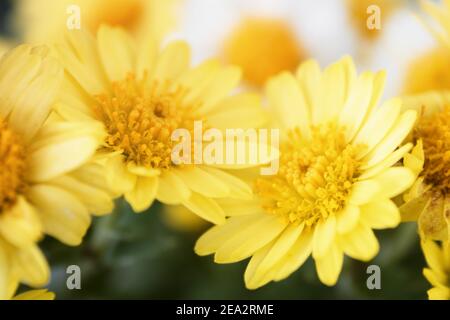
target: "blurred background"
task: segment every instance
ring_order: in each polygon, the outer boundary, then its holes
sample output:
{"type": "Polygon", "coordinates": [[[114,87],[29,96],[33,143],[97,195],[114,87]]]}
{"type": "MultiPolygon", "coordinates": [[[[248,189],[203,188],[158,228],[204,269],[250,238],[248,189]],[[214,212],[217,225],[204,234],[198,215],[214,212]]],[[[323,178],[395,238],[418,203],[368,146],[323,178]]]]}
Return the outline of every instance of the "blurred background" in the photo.
{"type": "MultiPolygon", "coordinates": [[[[426,291],[430,286],[421,274],[425,263],[420,248],[415,224],[403,224],[398,229],[378,232],[381,248],[379,255],[370,264],[366,264],[347,258],[338,284],[330,289],[319,282],[311,259],[300,269],[282,283],[272,283],[255,291],[244,289],[243,274],[247,261],[230,265],[217,265],[212,262],[212,257],[197,257],[193,251],[195,240],[209,226],[190,213],[179,208],[165,208],[158,203],[142,214],[134,214],[128,205],[119,199],[114,214],[95,220],[83,244],[79,247],[69,248],[48,237],[41,243],[52,266],[52,280],[49,286],[59,299],[108,299],[377,299],[426,299],[426,291]],[[81,290],[68,290],[66,286],[66,267],[73,264],[80,265],[82,274],[81,290]],[[381,290],[369,290],[366,285],[367,276],[366,269],[371,264],[379,265],[381,269],[381,290]]],[[[416,1],[399,0],[178,0],[173,9],[174,20],[163,40],[184,39],[191,43],[194,65],[207,57],[218,57],[226,62],[240,65],[244,71],[245,85],[249,90],[261,90],[267,77],[284,70],[293,70],[302,60],[315,57],[323,67],[345,55],[352,55],[360,71],[366,69],[375,70],[384,69],[389,73],[384,98],[420,93],[445,86],[450,90],[450,63],[417,17],[421,9],[416,1]],[[368,17],[367,8],[374,3],[381,12],[381,29],[368,30],[366,23],[368,17]]],[[[20,42],[52,42],[54,35],[47,30],[62,30],[65,26],[66,10],[59,4],[86,3],[86,0],[0,0],[0,53],[20,42]]],[[[91,0],[99,6],[88,13],[99,21],[123,25],[129,29],[131,19],[139,19],[139,0],[113,1],[91,0]]]]}

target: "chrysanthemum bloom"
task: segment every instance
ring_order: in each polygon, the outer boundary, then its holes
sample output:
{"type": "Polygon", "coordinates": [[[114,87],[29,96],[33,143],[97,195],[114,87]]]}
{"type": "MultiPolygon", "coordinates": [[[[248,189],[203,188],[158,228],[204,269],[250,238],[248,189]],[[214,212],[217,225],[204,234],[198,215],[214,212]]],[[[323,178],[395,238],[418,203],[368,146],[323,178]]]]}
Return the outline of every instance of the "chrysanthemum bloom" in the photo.
{"type": "Polygon", "coordinates": [[[224,222],[223,210],[211,199],[230,196],[247,197],[252,193],[245,183],[214,166],[201,163],[175,164],[171,158],[176,143],[171,136],[176,129],[188,129],[191,133],[195,121],[202,121],[203,128],[227,129],[232,128],[250,128],[260,126],[266,119],[260,106],[260,98],[253,94],[229,94],[239,83],[240,71],[235,67],[222,67],[217,61],[209,60],[194,68],[189,67],[189,47],[183,42],[173,42],[160,51],[150,38],[137,48],[123,29],[101,26],[96,39],[84,32],[70,32],[65,45],[58,46],[57,49],[67,71],[62,91],[62,103],[55,109],[66,119],[84,119],[103,124],[106,128],[107,136],[102,147],[98,151],[98,156],[104,158],[108,181],[115,192],[123,194],[136,212],[143,211],[151,205],[155,198],[166,204],[182,204],[206,220],[216,223],[224,222]]]}
{"type": "Polygon", "coordinates": [[[266,80],[282,71],[293,71],[306,56],[305,51],[287,21],[273,18],[253,17],[243,19],[232,32],[225,41],[223,52],[224,59],[228,62],[241,67],[244,79],[249,84],[258,87],[263,86],[266,80]]]}
{"type": "Polygon", "coordinates": [[[408,68],[404,78],[404,83],[403,94],[410,95],[424,93],[428,91],[443,90],[450,90],[450,51],[448,48],[439,46],[428,51],[425,54],[421,55],[412,61],[408,68]]]}
{"type": "Polygon", "coordinates": [[[425,239],[445,240],[449,238],[450,230],[450,215],[448,207],[450,200],[450,91],[446,92],[433,92],[404,98],[404,106],[409,109],[418,110],[420,115],[411,136],[411,140],[418,143],[411,153],[406,155],[404,161],[405,166],[413,170],[418,178],[411,188],[403,197],[405,202],[401,208],[403,221],[418,221],[420,235],[425,239]]]}
{"type": "Polygon", "coordinates": [[[23,34],[24,40],[28,43],[38,43],[59,40],[68,26],[77,27],[78,13],[81,29],[95,33],[99,26],[103,23],[115,26],[121,26],[138,37],[145,36],[161,37],[173,26],[175,18],[175,6],[178,0],[19,0],[15,3],[15,15],[14,20],[17,25],[19,34],[23,34]]]}
{"type": "Polygon", "coordinates": [[[367,24],[370,14],[375,14],[371,10],[367,10],[372,6],[377,6],[380,10],[380,21],[383,25],[387,20],[404,1],[405,0],[346,0],[347,11],[350,20],[359,34],[364,38],[368,40],[373,40],[379,35],[382,30],[376,29],[370,29],[367,24]]]}
{"type": "MultiPolygon", "coordinates": [[[[39,286],[48,282],[49,272],[47,262],[36,244],[45,233],[53,236],[65,243],[73,245],[79,244],[90,222],[89,208],[92,204],[90,197],[104,193],[96,187],[88,185],[90,179],[96,180],[95,176],[89,174],[89,168],[80,169],[82,165],[93,155],[102,137],[102,126],[90,123],[80,123],[46,122],[63,77],[63,69],[54,59],[50,58],[48,48],[23,45],[4,55],[0,62],[0,296],[4,296],[7,285],[13,277],[32,286],[39,286]]],[[[101,211],[112,210],[112,200],[99,198],[94,206],[101,211]]]]}
{"type": "MultiPolygon", "coordinates": [[[[24,292],[20,294],[16,294],[18,283],[17,281],[12,281],[7,285],[7,290],[1,290],[4,292],[0,292],[0,300],[55,300],[55,295],[53,292],[49,292],[47,289],[43,289],[29,290],[24,292]]],[[[4,284],[0,284],[1,287],[4,284]]]]}
{"type": "Polygon", "coordinates": [[[450,246],[448,241],[439,245],[433,241],[429,240],[427,241],[422,241],[421,244],[424,255],[429,268],[424,268],[423,274],[433,287],[432,289],[428,290],[428,297],[432,300],[450,300],[450,246]]]}
{"type": "Polygon", "coordinates": [[[311,254],[315,261],[318,276],[323,283],[330,286],[335,284],[342,268],[344,254],[359,260],[368,261],[378,253],[379,245],[372,229],[382,229],[396,227],[400,221],[399,210],[390,199],[404,191],[413,183],[414,175],[410,170],[401,166],[393,166],[411,149],[412,143],[399,147],[412,128],[416,117],[416,111],[400,112],[401,102],[397,99],[388,101],[378,108],[379,99],[382,94],[385,80],[384,73],[366,72],[358,76],[350,58],[345,58],[322,71],[315,61],[308,61],[300,66],[295,76],[289,73],[284,73],[270,80],[266,89],[271,108],[285,134],[280,143],[280,167],[277,175],[257,178],[254,182],[255,199],[251,201],[228,201],[224,207],[229,216],[225,224],[213,227],[198,240],[194,250],[200,255],[215,254],[215,263],[232,263],[251,257],[245,273],[245,285],[251,289],[260,287],[271,281],[282,280],[298,269],[311,254]]]}

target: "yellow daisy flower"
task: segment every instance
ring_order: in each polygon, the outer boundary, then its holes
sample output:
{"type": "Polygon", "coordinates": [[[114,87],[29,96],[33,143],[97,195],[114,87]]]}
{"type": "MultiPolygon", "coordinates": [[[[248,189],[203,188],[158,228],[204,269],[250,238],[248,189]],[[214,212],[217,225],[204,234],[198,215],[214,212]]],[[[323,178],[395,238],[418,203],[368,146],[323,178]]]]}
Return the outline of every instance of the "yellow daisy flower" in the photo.
{"type": "Polygon", "coordinates": [[[423,274],[433,287],[432,289],[428,290],[428,296],[430,300],[450,300],[450,246],[448,241],[439,245],[433,241],[430,240],[426,241],[422,241],[421,244],[424,255],[429,268],[423,268],[423,274]]]}
{"type": "Polygon", "coordinates": [[[224,221],[224,213],[212,199],[229,196],[248,197],[252,192],[245,183],[220,169],[221,165],[193,164],[175,165],[170,158],[175,144],[170,138],[174,129],[185,128],[192,131],[195,121],[202,121],[204,127],[221,129],[258,127],[267,120],[261,109],[259,96],[252,94],[229,95],[239,82],[241,72],[235,67],[222,67],[217,61],[209,60],[194,68],[189,67],[190,55],[188,45],[183,42],[171,42],[160,53],[152,39],[142,43],[138,49],[126,32],[121,29],[102,26],[95,39],[82,32],[69,32],[66,44],[56,47],[67,71],[63,86],[61,103],[55,109],[66,119],[85,119],[106,126],[107,136],[102,147],[98,151],[98,156],[104,158],[108,181],[115,192],[123,194],[136,212],[145,211],[155,199],[166,204],[181,204],[208,221],[219,223],[224,221]]]}
{"type": "MultiPolygon", "coordinates": [[[[45,233],[53,236],[65,243],[73,245],[79,244],[90,222],[90,216],[87,209],[91,196],[102,192],[95,187],[88,184],[89,180],[81,177],[88,169],[80,167],[93,155],[102,137],[102,129],[99,125],[82,123],[46,122],[52,105],[55,100],[63,75],[63,70],[57,62],[49,56],[48,48],[22,45],[5,54],[0,61],[0,296],[4,296],[7,285],[12,277],[32,286],[40,286],[45,284],[49,277],[49,269],[45,258],[36,244],[45,233]]],[[[100,198],[97,207],[102,206],[102,210],[112,210],[112,202],[108,198],[106,204],[100,198]]]]}
{"type": "Polygon", "coordinates": [[[418,143],[411,153],[405,156],[404,165],[414,171],[418,178],[411,188],[403,197],[404,203],[401,208],[403,221],[418,221],[420,235],[426,239],[445,240],[449,238],[450,232],[450,217],[448,209],[450,197],[450,91],[445,92],[432,92],[415,96],[405,97],[403,101],[405,108],[419,111],[420,116],[412,133],[411,140],[418,143]]]}
{"type": "Polygon", "coordinates": [[[309,61],[301,65],[295,75],[284,73],[270,80],[267,85],[266,90],[271,109],[284,133],[280,142],[280,162],[278,175],[257,177],[253,182],[255,199],[247,201],[229,200],[221,203],[230,216],[224,224],[212,228],[199,238],[194,250],[200,255],[215,254],[215,263],[232,263],[251,257],[244,276],[247,288],[254,289],[262,286],[269,282],[282,280],[299,268],[310,255],[314,258],[319,279],[325,284],[330,286],[336,283],[342,267],[344,254],[358,260],[369,261],[378,253],[379,245],[373,229],[395,228],[400,222],[399,210],[390,199],[400,194],[414,182],[414,175],[409,169],[394,165],[411,149],[412,143],[398,148],[410,131],[416,118],[416,111],[400,112],[402,102],[398,99],[389,100],[378,108],[378,104],[384,88],[385,76],[383,72],[377,73],[365,72],[358,76],[351,58],[347,57],[321,71],[316,61],[309,61]]]}
{"type": "Polygon", "coordinates": [[[405,82],[403,90],[404,94],[410,95],[422,93],[434,90],[450,90],[450,50],[444,47],[436,47],[413,60],[409,66],[405,75],[405,82]]]}
{"type": "Polygon", "coordinates": [[[78,12],[73,8],[79,7],[81,28],[94,33],[102,23],[114,26],[121,26],[137,36],[144,36],[160,37],[164,35],[174,23],[174,10],[178,0],[18,0],[15,4],[15,19],[18,29],[23,35],[25,41],[29,43],[38,43],[59,40],[67,28],[67,24],[72,22],[71,17],[77,17],[78,12]]]}
{"type": "Polygon", "coordinates": [[[242,20],[225,40],[225,44],[223,50],[223,55],[226,62],[236,65],[242,68],[244,78],[248,84],[258,87],[263,86],[266,80],[282,71],[293,71],[305,57],[305,50],[303,49],[290,25],[284,20],[272,18],[254,17],[249,17],[242,20]]]}
{"type": "Polygon", "coordinates": [[[375,29],[368,29],[367,23],[370,13],[368,10],[369,7],[375,5],[380,9],[381,19],[381,23],[386,23],[387,19],[403,4],[403,0],[346,0],[346,5],[349,18],[351,22],[360,35],[364,38],[369,40],[373,40],[379,35],[381,30],[375,29]]]}

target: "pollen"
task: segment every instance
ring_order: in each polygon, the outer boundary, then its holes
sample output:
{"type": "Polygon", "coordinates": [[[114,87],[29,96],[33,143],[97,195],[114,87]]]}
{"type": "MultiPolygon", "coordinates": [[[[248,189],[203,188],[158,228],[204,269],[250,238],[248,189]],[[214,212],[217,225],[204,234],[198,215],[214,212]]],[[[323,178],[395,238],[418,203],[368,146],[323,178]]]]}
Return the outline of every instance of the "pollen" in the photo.
{"type": "Polygon", "coordinates": [[[445,195],[449,193],[450,189],[450,106],[446,106],[443,110],[422,118],[419,122],[414,132],[415,139],[422,139],[423,143],[425,158],[424,169],[423,173],[426,183],[430,184],[437,190],[441,192],[445,195]]]}
{"type": "Polygon", "coordinates": [[[241,22],[233,32],[229,36],[225,43],[224,56],[228,63],[237,65],[242,68],[245,80],[250,84],[258,87],[263,85],[268,78],[282,71],[286,71],[294,70],[305,57],[304,49],[300,45],[289,25],[284,20],[261,18],[247,18],[241,22]]]}
{"type": "Polygon", "coordinates": [[[148,85],[145,78],[139,81],[133,74],[129,74],[125,80],[112,83],[112,92],[95,96],[96,103],[93,109],[97,118],[104,123],[107,130],[106,147],[113,151],[121,152],[125,157],[126,161],[149,168],[166,169],[172,166],[171,155],[173,148],[172,133],[175,129],[182,128],[192,131],[194,121],[189,116],[192,108],[183,104],[183,99],[188,91],[180,87],[173,89],[169,82],[163,83],[155,81],[148,85]]]}
{"type": "Polygon", "coordinates": [[[263,208],[269,213],[283,216],[291,223],[297,222],[312,226],[322,219],[326,219],[330,214],[339,212],[345,207],[350,191],[357,176],[360,162],[355,158],[361,147],[347,144],[343,130],[334,125],[325,125],[312,128],[312,139],[304,139],[299,130],[295,129],[289,132],[288,141],[281,146],[280,169],[276,176],[266,177],[257,179],[255,186],[256,193],[261,199],[263,208]]]}
{"type": "Polygon", "coordinates": [[[18,194],[22,192],[25,187],[24,171],[26,166],[25,155],[25,149],[21,141],[19,136],[9,129],[6,122],[0,118],[0,213],[9,208],[16,202],[18,194]]]}

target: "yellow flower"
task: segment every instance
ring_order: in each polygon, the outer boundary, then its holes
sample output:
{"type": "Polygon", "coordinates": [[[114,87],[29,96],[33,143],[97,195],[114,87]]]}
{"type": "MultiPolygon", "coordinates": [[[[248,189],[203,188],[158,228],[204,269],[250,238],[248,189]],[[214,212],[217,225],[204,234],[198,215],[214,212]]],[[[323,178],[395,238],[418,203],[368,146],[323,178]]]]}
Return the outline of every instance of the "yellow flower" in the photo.
{"type": "MultiPolygon", "coordinates": [[[[89,197],[100,192],[97,188],[88,184],[89,179],[81,176],[87,169],[81,167],[95,152],[102,134],[102,128],[97,125],[80,123],[50,122],[46,121],[57,94],[63,75],[63,70],[57,62],[49,56],[49,50],[45,47],[34,47],[22,45],[5,54],[0,61],[0,297],[3,297],[12,278],[33,286],[39,286],[48,282],[49,270],[45,257],[36,244],[45,233],[55,237],[65,243],[73,245],[79,244],[90,222],[90,216],[87,208],[90,201],[89,197]]],[[[109,198],[102,210],[112,210],[112,203],[109,198]]],[[[101,199],[97,207],[105,203],[101,199]]]]}
{"type": "Polygon", "coordinates": [[[316,61],[308,61],[300,66],[295,76],[289,73],[284,73],[270,80],[266,89],[271,108],[283,132],[280,144],[280,164],[278,174],[273,176],[262,176],[253,181],[255,199],[247,201],[228,200],[221,203],[225,210],[230,215],[225,224],[213,227],[198,240],[195,250],[200,256],[215,253],[215,263],[232,263],[251,257],[245,273],[245,285],[252,290],[273,281],[283,280],[300,267],[310,255],[314,258],[319,278],[325,285],[335,285],[342,267],[344,254],[358,260],[369,261],[378,253],[379,245],[373,229],[395,228],[400,222],[399,210],[390,199],[400,194],[413,183],[414,175],[410,170],[401,166],[393,166],[411,149],[412,143],[398,148],[410,131],[416,118],[416,111],[400,112],[402,102],[398,99],[389,100],[378,108],[385,81],[384,73],[365,72],[358,76],[351,58],[347,57],[321,71],[316,61]]]}
{"type": "Polygon", "coordinates": [[[151,38],[144,42],[138,48],[123,29],[101,26],[95,40],[84,32],[69,32],[66,44],[57,49],[67,71],[63,86],[63,102],[55,108],[66,119],[85,119],[106,125],[107,136],[97,155],[104,158],[108,181],[115,192],[123,194],[136,212],[144,211],[151,205],[155,198],[166,204],[182,204],[206,220],[216,223],[224,222],[224,213],[212,199],[229,196],[248,197],[252,192],[245,183],[215,166],[202,163],[175,165],[170,156],[176,143],[170,138],[175,129],[185,128],[191,132],[195,121],[203,121],[203,127],[220,129],[237,128],[250,128],[260,126],[266,119],[261,109],[259,96],[252,94],[229,95],[239,82],[240,73],[237,67],[222,67],[217,61],[209,60],[194,68],[189,68],[190,58],[189,47],[183,42],[172,42],[160,52],[151,38]]]}
{"type": "Polygon", "coordinates": [[[409,66],[405,76],[405,82],[403,92],[408,95],[423,93],[427,91],[438,90],[450,90],[450,50],[442,47],[436,47],[415,59],[409,66]]]}
{"type": "Polygon", "coordinates": [[[424,255],[429,268],[423,268],[423,274],[433,287],[432,289],[428,290],[428,296],[430,300],[450,300],[450,246],[448,241],[444,242],[440,245],[430,240],[426,241],[422,240],[421,244],[424,255]]]}
{"type": "Polygon", "coordinates": [[[403,197],[405,202],[401,208],[403,221],[418,221],[420,235],[426,239],[445,240],[449,238],[450,230],[450,216],[448,208],[450,201],[450,91],[445,92],[433,92],[404,98],[404,106],[409,109],[418,110],[420,115],[411,137],[412,142],[417,141],[417,145],[410,154],[405,156],[404,165],[414,171],[418,178],[409,191],[403,197]]]}
{"type": "Polygon", "coordinates": [[[438,26],[427,24],[427,25],[433,34],[447,46],[450,47],[450,0],[443,0],[441,5],[436,4],[428,1],[421,0],[421,5],[424,11],[430,15],[437,22],[438,26]]]}
{"type": "Polygon", "coordinates": [[[160,37],[164,35],[174,23],[174,8],[178,0],[18,0],[15,9],[16,15],[14,20],[27,43],[38,43],[58,40],[67,28],[67,24],[72,22],[71,17],[76,17],[76,11],[71,11],[74,5],[80,8],[81,28],[94,33],[102,23],[125,28],[137,36],[145,36],[160,37]]]}
{"type": "Polygon", "coordinates": [[[223,53],[225,60],[242,68],[244,79],[251,85],[259,87],[263,85],[267,79],[282,71],[293,71],[305,57],[305,51],[301,46],[289,24],[285,21],[273,18],[257,18],[253,17],[242,20],[228,37],[225,41],[223,53]]]}
{"type": "Polygon", "coordinates": [[[368,13],[368,8],[373,5],[377,6],[380,10],[381,18],[380,16],[381,23],[386,23],[387,19],[393,14],[398,7],[402,4],[403,0],[346,0],[347,9],[349,18],[351,22],[360,35],[369,40],[373,40],[375,38],[379,35],[381,30],[377,29],[368,29],[367,22],[370,16],[373,12],[369,11],[368,13]]]}

